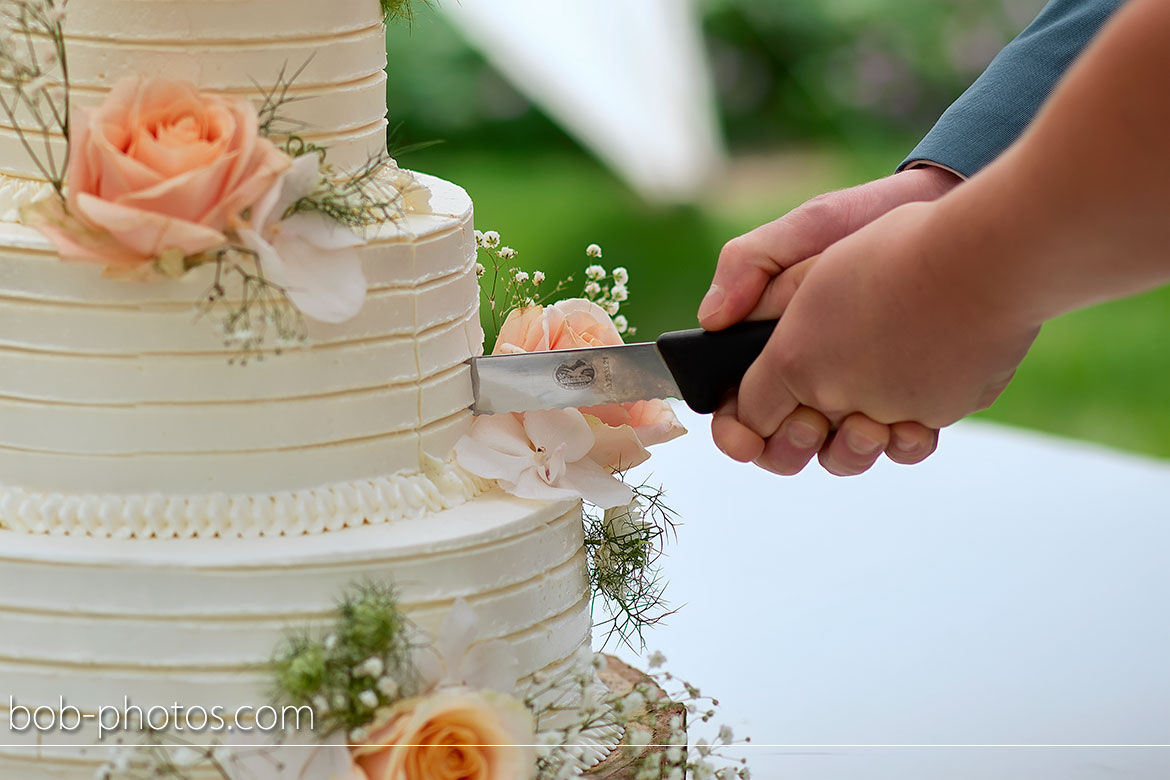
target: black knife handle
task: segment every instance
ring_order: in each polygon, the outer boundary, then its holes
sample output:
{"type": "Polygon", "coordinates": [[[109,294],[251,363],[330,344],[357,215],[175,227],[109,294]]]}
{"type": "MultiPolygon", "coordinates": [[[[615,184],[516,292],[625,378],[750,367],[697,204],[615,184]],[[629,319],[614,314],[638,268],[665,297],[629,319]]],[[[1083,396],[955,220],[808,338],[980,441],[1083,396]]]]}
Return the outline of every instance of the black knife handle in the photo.
{"type": "Polygon", "coordinates": [[[761,353],[777,324],[777,320],[740,323],[725,330],[711,332],[699,329],[663,333],[656,342],[659,351],[672,374],[686,403],[695,411],[704,414],[716,411],[730,391],[738,386],[747,370],[761,353]]]}

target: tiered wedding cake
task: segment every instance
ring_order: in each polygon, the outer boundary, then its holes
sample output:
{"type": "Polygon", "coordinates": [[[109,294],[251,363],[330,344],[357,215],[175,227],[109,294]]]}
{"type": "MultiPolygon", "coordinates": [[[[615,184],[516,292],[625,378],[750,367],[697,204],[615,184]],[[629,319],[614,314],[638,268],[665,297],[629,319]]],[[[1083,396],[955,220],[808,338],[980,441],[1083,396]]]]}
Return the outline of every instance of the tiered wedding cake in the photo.
{"type": "MultiPolygon", "coordinates": [[[[0,464],[0,745],[0,778],[90,778],[107,755],[95,743],[92,719],[76,732],[9,729],[7,706],[74,706],[85,716],[111,706],[254,707],[269,702],[267,663],[284,630],[328,615],[344,585],[365,578],[396,582],[408,617],[434,631],[459,596],[475,607],[484,639],[503,638],[513,645],[523,675],[564,664],[588,639],[590,624],[579,506],[574,502],[544,503],[511,498],[458,469],[449,455],[470,422],[471,384],[464,360],[481,349],[471,201],[459,186],[419,175],[411,212],[375,230],[359,252],[369,291],[359,315],[340,324],[309,323],[307,346],[247,366],[230,365],[223,337],[211,321],[195,322],[192,305],[213,282],[214,265],[201,266],[176,279],[148,282],[106,278],[100,266],[62,262],[42,234],[18,223],[21,208],[47,191],[10,121],[0,128],[0,464]]],[[[268,86],[300,67],[286,111],[339,168],[358,166],[385,144],[384,29],[379,0],[72,0],[65,25],[74,102],[93,106],[124,76],[185,78],[203,89],[261,99],[268,86]]]]}

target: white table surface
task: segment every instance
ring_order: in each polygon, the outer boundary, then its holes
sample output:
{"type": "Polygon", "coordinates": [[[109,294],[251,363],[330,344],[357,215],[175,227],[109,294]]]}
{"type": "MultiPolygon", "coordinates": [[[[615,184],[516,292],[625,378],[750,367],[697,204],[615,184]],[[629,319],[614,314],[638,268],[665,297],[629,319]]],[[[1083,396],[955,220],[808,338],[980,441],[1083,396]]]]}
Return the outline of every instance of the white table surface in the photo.
{"type": "MultiPolygon", "coordinates": [[[[812,467],[796,478],[779,478],[723,458],[710,442],[708,421],[682,410],[691,435],[659,447],[639,474],[653,473],[684,523],[662,566],[670,584],[666,595],[681,611],[646,633],[647,650],[663,650],[668,669],[721,699],[721,719],[755,744],[744,750],[756,778],[803,780],[1102,780],[1167,780],[1170,772],[1170,464],[989,424],[965,423],[944,431],[939,451],[925,464],[907,468],[885,462],[861,477],[840,480],[812,467]]],[[[637,654],[610,646],[637,664],[637,654]]]]}

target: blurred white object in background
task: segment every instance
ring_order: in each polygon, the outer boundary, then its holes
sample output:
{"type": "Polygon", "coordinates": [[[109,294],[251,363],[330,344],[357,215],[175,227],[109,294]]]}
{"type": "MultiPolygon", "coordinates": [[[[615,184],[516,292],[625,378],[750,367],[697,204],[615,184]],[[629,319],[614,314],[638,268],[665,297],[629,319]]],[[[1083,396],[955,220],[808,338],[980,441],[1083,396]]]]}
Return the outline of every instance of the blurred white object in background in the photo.
{"type": "Polygon", "coordinates": [[[659,202],[683,202],[695,199],[725,161],[698,13],[689,0],[453,0],[437,6],[503,75],[648,200],[659,202]]]}

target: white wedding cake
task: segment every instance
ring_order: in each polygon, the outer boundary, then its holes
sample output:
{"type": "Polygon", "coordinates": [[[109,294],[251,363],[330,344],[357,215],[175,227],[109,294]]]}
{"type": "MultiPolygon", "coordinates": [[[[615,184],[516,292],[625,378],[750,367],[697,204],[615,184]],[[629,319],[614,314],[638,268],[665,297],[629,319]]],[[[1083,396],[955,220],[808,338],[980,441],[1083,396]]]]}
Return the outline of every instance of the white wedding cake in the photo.
{"type": "MultiPolygon", "coordinates": [[[[111,277],[97,264],[63,262],[42,233],[20,223],[23,209],[52,192],[21,140],[37,137],[59,151],[63,138],[47,137],[19,110],[0,128],[0,652],[0,777],[22,780],[89,779],[108,757],[90,719],[104,707],[172,705],[236,708],[270,701],[268,663],[286,628],[325,620],[344,586],[363,579],[395,582],[406,615],[436,632],[456,599],[466,599],[479,617],[482,639],[504,639],[513,647],[522,679],[563,666],[590,638],[588,587],[579,504],[514,499],[455,466],[451,449],[471,424],[471,383],[465,360],[482,349],[471,200],[461,188],[430,176],[386,173],[405,194],[403,214],[369,231],[358,253],[368,288],[359,314],[341,323],[308,322],[307,344],[240,366],[212,318],[199,319],[193,306],[216,281],[214,263],[153,282],[111,277]],[[79,730],[40,730],[10,721],[8,707],[60,709],[63,701],[86,720],[79,730]]],[[[384,12],[377,0],[71,0],[64,23],[74,104],[96,107],[120,79],[134,76],[185,79],[204,90],[262,101],[278,79],[296,73],[284,112],[306,142],[328,148],[328,161],[341,170],[358,167],[385,148],[384,12]]]]}

